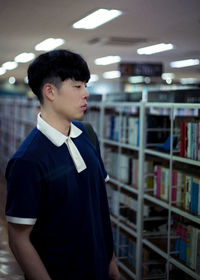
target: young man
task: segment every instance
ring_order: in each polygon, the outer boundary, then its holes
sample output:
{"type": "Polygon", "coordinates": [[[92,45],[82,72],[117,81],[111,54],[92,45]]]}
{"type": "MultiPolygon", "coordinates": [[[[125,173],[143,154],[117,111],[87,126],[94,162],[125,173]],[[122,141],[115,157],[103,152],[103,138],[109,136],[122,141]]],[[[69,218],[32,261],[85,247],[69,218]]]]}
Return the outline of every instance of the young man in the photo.
{"type": "Polygon", "coordinates": [[[28,78],[30,87],[41,103],[41,111],[38,117],[37,127],[31,132],[8,163],[6,173],[8,193],[7,197],[6,214],[8,223],[9,243],[13,252],[28,280],[105,280],[112,279],[119,280],[120,277],[113,252],[113,241],[105,185],[107,175],[100,154],[99,145],[96,149],[91,142],[90,138],[84,126],[79,120],[82,120],[87,107],[88,93],[86,89],[86,84],[90,78],[90,74],[87,64],[81,56],[66,50],[56,50],[41,55],[32,62],[28,70],[28,78]]]}

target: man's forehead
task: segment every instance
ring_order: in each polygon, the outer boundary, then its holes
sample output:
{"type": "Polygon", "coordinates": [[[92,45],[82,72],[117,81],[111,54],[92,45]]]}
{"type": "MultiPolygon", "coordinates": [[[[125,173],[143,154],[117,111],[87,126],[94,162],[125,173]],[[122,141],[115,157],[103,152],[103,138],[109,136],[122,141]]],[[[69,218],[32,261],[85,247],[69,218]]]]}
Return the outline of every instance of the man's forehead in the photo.
{"type": "Polygon", "coordinates": [[[75,84],[80,83],[85,84],[87,82],[83,81],[78,81],[74,79],[67,79],[70,80],[71,83],[75,84]]]}

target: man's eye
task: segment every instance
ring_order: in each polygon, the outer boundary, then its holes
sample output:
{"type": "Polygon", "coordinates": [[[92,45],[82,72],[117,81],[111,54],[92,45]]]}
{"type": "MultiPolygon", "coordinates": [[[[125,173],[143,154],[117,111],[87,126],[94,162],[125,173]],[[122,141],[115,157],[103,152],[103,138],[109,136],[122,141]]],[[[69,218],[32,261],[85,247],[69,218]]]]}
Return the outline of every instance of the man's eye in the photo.
{"type": "Polygon", "coordinates": [[[78,86],[74,86],[77,88],[81,88],[81,86],[79,84],[78,86]]]}

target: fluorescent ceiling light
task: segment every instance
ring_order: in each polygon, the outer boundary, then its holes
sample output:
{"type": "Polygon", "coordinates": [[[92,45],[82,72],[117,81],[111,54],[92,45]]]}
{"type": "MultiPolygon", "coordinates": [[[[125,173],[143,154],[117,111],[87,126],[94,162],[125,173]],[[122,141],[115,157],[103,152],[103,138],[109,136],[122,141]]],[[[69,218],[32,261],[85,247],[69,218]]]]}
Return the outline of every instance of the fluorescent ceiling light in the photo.
{"type": "Polygon", "coordinates": [[[145,83],[148,84],[151,82],[151,78],[149,77],[145,77],[144,80],[145,83]]]}
{"type": "Polygon", "coordinates": [[[12,70],[16,68],[17,68],[18,65],[17,62],[11,61],[7,61],[9,62],[5,62],[2,66],[5,70],[12,70]]]}
{"type": "Polygon", "coordinates": [[[6,70],[4,68],[0,67],[0,75],[2,75],[6,73],[6,70]]]}
{"type": "MultiPolygon", "coordinates": [[[[195,84],[199,81],[198,80],[197,78],[181,78],[180,81],[180,83],[184,85],[187,84],[195,84]]],[[[200,84],[200,81],[199,82],[200,84]]]]}
{"type": "Polygon", "coordinates": [[[99,78],[97,74],[91,74],[90,77],[89,83],[96,82],[99,78]]]}
{"type": "Polygon", "coordinates": [[[120,71],[116,70],[117,71],[112,71],[104,72],[103,75],[104,78],[107,79],[119,78],[121,75],[120,71]]]}
{"type": "Polygon", "coordinates": [[[35,58],[35,54],[33,53],[29,53],[23,52],[25,53],[22,53],[16,56],[14,60],[15,60],[15,62],[21,63],[25,63],[30,61],[34,59],[35,58]]]}
{"type": "Polygon", "coordinates": [[[49,51],[54,49],[58,47],[59,46],[63,45],[66,42],[62,39],[49,38],[41,42],[35,46],[35,50],[40,51],[49,51]]]}
{"type": "Polygon", "coordinates": [[[139,48],[137,51],[138,54],[141,55],[150,55],[152,54],[161,52],[170,50],[174,48],[175,47],[171,44],[159,43],[161,44],[158,44],[142,48],[139,48]]]}
{"type": "Polygon", "coordinates": [[[95,59],[95,64],[98,65],[107,65],[120,62],[121,61],[121,57],[119,56],[108,56],[104,57],[95,59]]]}
{"type": "Polygon", "coordinates": [[[172,79],[170,78],[168,78],[165,80],[167,84],[172,84],[172,79]]]}
{"type": "Polygon", "coordinates": [[[188,60],[183,60],[171,62],[170,65],[172,68],[179,68],[191,66],[198,65],[200,62],[200,60],[198,59],[186,59],[188,60]]]}
{"type": "Polygon", "coordinates": [[[163,73],[161,77],[163,80],[172,79],[176,78],[175,77],[175,74],[173,73],[163,73]]]}
{"type": "Polygon", "coordinates": [[[132,76],[128,78],[128,81],[131,83],[140,83],[144,82],[144,77],[142,76],[132,76]]]}
{"type": "Polygon", "coordinates": [[[102,9],[98,9],[98,10],[89,15],[82,19],[72,25],[73,28],[80,29],[94,29],[99,26],[121,15],[122,13],[121,11],[112,9],[113,10],[102,9]]]}
{"type": "Polygon", "coordinates": [[[9,79],[9,83],[12,84],[14,84],[16,81],[15,77],[10,77],[9,79]]]}
{"type": "Polygon", "coordinates": [[[128,82],[131,83],[135,84],[136,83],[144,83],[149,84],[151,81],[150,77],[138,76],[132,76],[128,78],[128,82]]]}

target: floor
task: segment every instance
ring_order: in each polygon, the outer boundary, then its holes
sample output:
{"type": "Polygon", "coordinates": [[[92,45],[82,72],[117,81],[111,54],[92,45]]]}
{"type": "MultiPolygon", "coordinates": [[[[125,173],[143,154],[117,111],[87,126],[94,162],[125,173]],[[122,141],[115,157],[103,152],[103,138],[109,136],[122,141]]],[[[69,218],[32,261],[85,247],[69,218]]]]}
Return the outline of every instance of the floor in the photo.
{"type": "Polygon", "coordinates": [[[8,243],[7,232],[6,227],[6,223],[4,215],[5,202],[6,190],[5,180],[2,175],[1,173],[0,175],[0,279],[3,280],[24,280],[23,274],[16,261],[12,253],[9,248],[8,243]]]}

